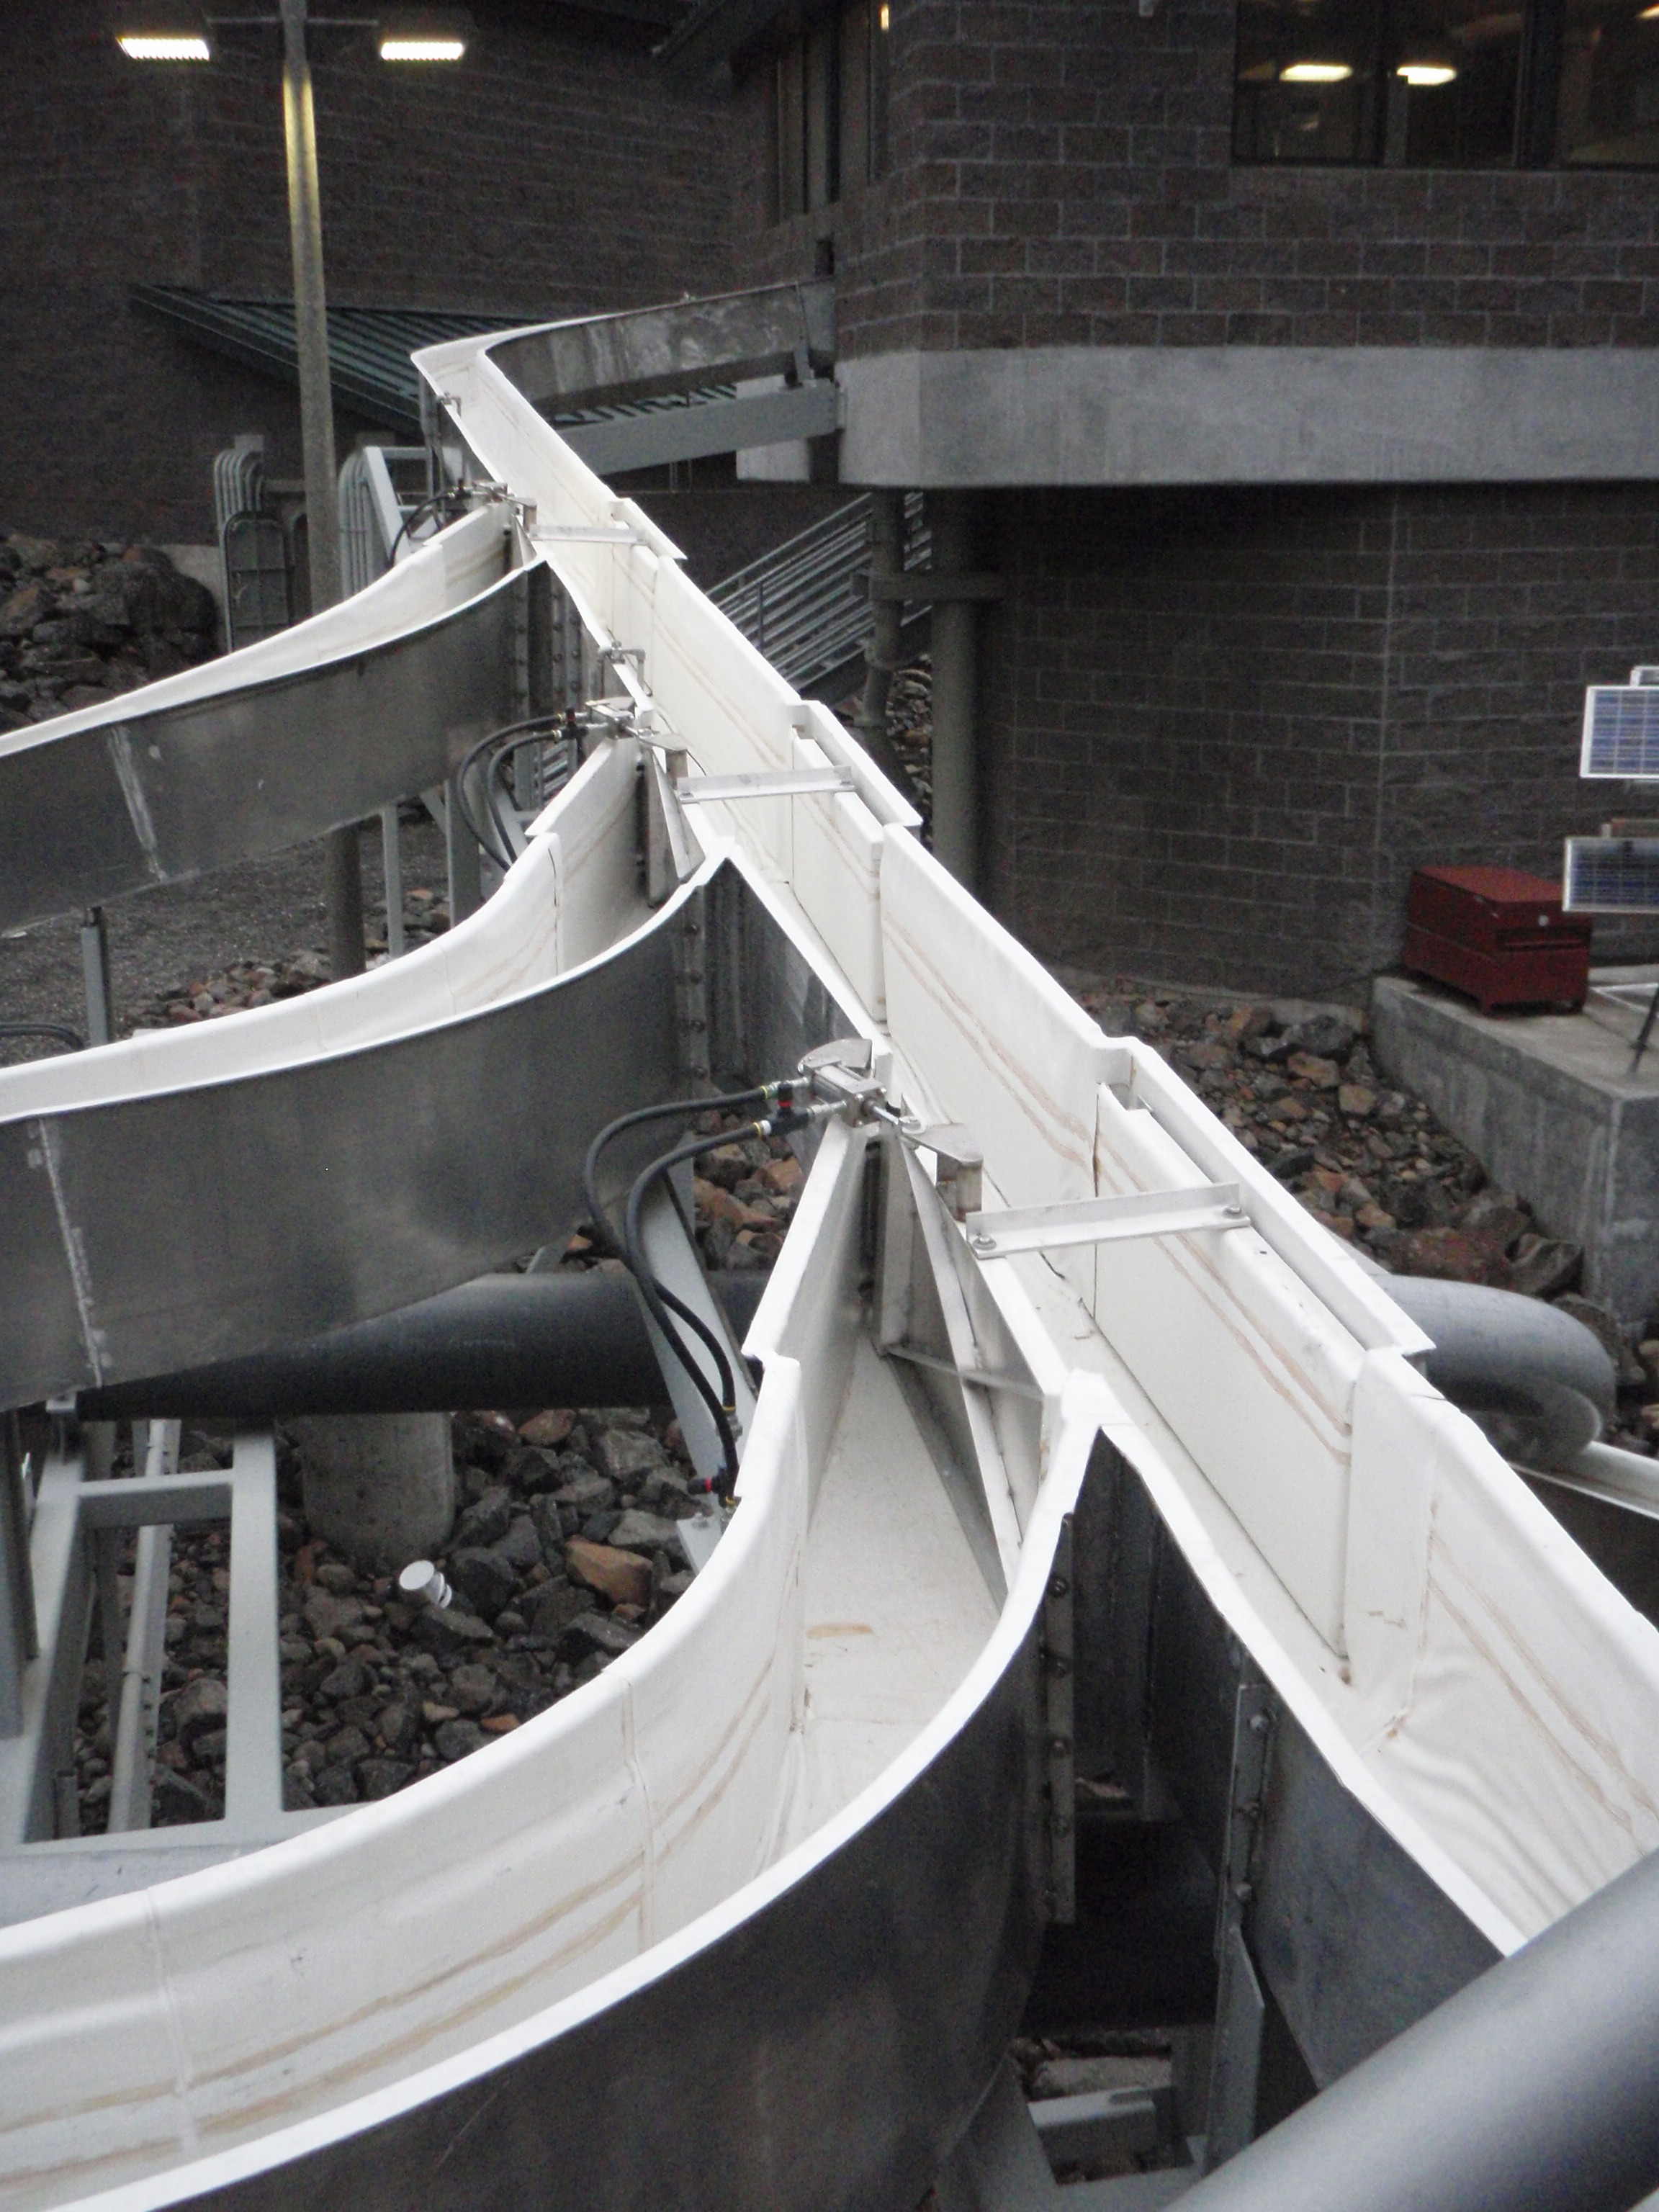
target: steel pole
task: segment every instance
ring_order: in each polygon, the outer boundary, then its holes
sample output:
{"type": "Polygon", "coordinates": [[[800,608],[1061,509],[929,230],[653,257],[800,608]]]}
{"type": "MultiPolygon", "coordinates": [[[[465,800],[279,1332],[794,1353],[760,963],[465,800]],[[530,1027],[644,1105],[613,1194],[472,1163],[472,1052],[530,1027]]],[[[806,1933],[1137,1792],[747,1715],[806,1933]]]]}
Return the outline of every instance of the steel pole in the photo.
{"type": "MultiPolygon", "coordinates": [[[[933,696],[932,781],[932,839],[934,855],[969,891],[976,887],[979,838],[977,751],[976,610],[971,600],[945,599],[934,603],[932,617],[933,696]]],[[[927,504],[932,534],[932,568],[942,576],[960,577],[973,568],[973,518],[970,495],[929,493],[927,504]]]]}
{"type": "MultiPolygon", "coordinates": [[[[307,42],[307,0],[281,0],[283,40],[283,106],[289,204],[294,272],[296,337],[312,611],[316,613],[342,598],[337,485],[322,242],[320,198],[313,90],[307,42]]],[[[362,889],[357,825],[352,824],[328,832],[325,842],[325,891],[331,973],[334,979],[362,972],[364,964],[362,889]]]]}

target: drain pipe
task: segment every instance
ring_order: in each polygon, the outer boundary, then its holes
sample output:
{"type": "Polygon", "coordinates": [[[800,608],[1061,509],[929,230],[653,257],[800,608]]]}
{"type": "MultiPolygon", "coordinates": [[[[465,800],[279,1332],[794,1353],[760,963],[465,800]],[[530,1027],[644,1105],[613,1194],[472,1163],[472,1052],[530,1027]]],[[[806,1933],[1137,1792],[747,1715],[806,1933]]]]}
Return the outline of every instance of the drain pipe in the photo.
{"type": "Polygon", "coordinates": [[[1356,1245],[1343,1248],[1434,1342],[1421,1363],[1427,1380],[1476,1422],[1505,1458],[1542,1471],[1569,1471],[1600,1436],[1616,1404],[1617,1371],[1606,1349],[1588,1328],[1559,1309],[1517,1293],[1450,1280],[1392,1275],[1356,1245]]]}
{"type": "MultiPolygon", "coordinates": [[[[639,1405],[665,1402],[667,1393],[630,1279],[623,1272],[593,1270],[489,1275],[389,1315],[262,1354],[79,1393],[76,1404],[82,1421],[178,1417],[259,1420],[315,1416],[443,1413],[459,1407],[639,1405]]],[[[768,1275],[757,1271],[714,1273],[710,1279],[739,1340],[757,1307],[768,1275]]]]}
{"type": "Polygon", "coordinates": [[[1503,1290],[1433,1279],[1388,1277],[1388,1293],[1435,1341],[1424,1363],[1426,1378],[1480,1425],[1504,1457],[1534,1468],[1565,1470],[1599,1436],[1616,1402],[1616,1371],[1609,1354],[1591,1331],[1568,1314],[1535,1299],[1503,1290]]]}

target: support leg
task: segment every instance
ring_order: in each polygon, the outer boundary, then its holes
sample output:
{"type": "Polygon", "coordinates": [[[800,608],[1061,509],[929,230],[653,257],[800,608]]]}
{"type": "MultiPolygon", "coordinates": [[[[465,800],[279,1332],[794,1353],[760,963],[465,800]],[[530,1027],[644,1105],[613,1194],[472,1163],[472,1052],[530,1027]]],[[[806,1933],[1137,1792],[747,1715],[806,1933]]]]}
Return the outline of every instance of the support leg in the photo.
{"type": "MultiPolygon", "coordinates": [[[[935,604],[933,615],[933,846],[936,857],[967,889],[976,887],[979,834],[977,749],[976,610],[972,601],[946,599],[935,604]]],[[[963,575],[973,568],[973,519],[970,495],[954,493],[929,495],[933,568],[944,574],[963,575]]]]}
{"type": "Polygon", "coordinates": [[[114,1032],[107,928],[102,907],[94,907],[85,912],[79,927],[88,1024],[88,1043],[94,1047],[112,1042],[114,1032]]]}
{"type": "Polygon", "coordinates": [[[401,957],[405,949],[398,810],[396,803],[380,811],[386,921],[387,956],[390,960],[401,957]]]}
{"type": "Polygon", "coordinates": [[[325,876],[331,977],[334,981],[364,972],[362,876],[358,826],[355,823],[329,832],[325,842],[325,876]]]}

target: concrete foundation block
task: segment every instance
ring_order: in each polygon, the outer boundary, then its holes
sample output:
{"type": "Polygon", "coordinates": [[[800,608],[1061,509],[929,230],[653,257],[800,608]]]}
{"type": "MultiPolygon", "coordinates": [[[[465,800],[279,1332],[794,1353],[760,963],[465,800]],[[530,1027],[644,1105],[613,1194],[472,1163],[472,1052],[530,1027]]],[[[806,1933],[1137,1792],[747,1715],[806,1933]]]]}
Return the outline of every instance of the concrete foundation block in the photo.
{"type": "Polygon", "coordinates": [[[285,1423],[302,1454],[304,1510],[310,1529],[361,1565],[391,1572],[442,1548],[449,1535],[457,1510],[457,1488],[449,1416],[440,1412],[359,1416],[307,1417],[285,1423]]]}
{"type": "Polygon", "coordinates": [[[1548,1232],[1583,1246],[1585,1290],[1633,1328],[1659,1310],[1659,1051],[1632,1073],[1630,1045],[1589,1015],[1483,1015],[1471,1005],[1431,987],[1390,976],[1376,981],[1372,999],[1373,1050],[1378,1063],[1394,1080],[1419,1094],[1442,1122],[1475,1153],[1493,1181],[1525,1196],[1548,1232]]]}

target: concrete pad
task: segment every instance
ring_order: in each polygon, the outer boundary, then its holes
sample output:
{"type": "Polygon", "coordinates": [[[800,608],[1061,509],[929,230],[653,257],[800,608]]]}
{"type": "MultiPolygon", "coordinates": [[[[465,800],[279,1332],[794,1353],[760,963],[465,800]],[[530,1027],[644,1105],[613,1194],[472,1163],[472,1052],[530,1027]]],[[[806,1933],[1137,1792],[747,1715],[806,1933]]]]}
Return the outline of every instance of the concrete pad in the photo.
{"type": "Polygon", "coordinates": [[[1472,1004],[1432,986],[1388,976],[1375,983],[1372,1000],[1373,1054],[1390,1079],[1419,1094],[1443,1124],[1474,1151],[1494,1181],[1527,1197],[1547,1231],[1583,1244],[1585,1289],[1633,1328],[1659,1310],[1659,1054],[1650,1054],[1632,1074],[1631,1045],[1611,1030],[1583,1014],[1482,1015],[1472,1004]]]}

